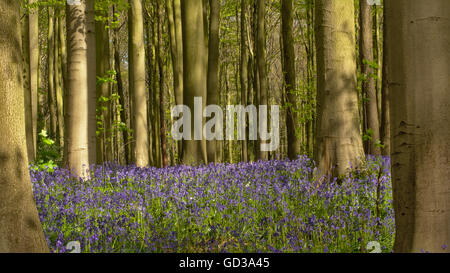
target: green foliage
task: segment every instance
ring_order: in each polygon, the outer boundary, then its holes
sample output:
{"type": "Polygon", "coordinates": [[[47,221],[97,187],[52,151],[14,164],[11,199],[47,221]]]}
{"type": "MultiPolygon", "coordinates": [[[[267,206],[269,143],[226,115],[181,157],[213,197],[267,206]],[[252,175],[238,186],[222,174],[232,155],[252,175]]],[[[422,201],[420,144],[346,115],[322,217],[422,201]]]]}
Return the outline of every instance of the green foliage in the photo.
{"type": "MultiPolygon", "coordinates": [[[[119,101],[120,99],[120,95],[116,93],[112,93],[109,97],[99,96],[97,100],[97,106],[96,110],[97,114],[97,128],[96,135],[99,136],[103,134],[107,130],[113,134],[119,131],[126,131],[130,134],[132,134],[132,130],[127,127],[126,123],[117,120],[115,117],[119,116],[123,109],[123,108],[119,101]],[[103,112],[107,111],[109,103],[110,105],[115,104],[115,113],[113,113],[113,119],[112,128],[108,129],[105,128],[103,112]]],[[[102,77],[97,76],[97,85],[108,84],[117,84],[116,78],[117,72],[114,70],[110,70],[102,77]]],[[[110,139],[106,139],[107,142],[113,141],[110,139]]]]}
{"type": "Polygon", "coordinates": [[[46,130],[40,130],[37,146],[37,156],[36,161],[32,163],[32,168],[36,170],[46,170],[49,172],[53,172],[58,165],[62,161],[61,154],[61,147],[52,139],[48,135],[46,130]]]}
{"type": "Polygon", "coordinates": [[[129,6],[128,2],[125,0],[97,0],[95,3],[95,10],[96,14],[95,16],[95,20],[104,23],[106,29],[111,28],[117,28],[121,22],[119,20],[120,16],[120,12],[128,10],[129,6]],[[109,11],[114,4],[116,8],[114,14],[110,14],[109,11]]]}

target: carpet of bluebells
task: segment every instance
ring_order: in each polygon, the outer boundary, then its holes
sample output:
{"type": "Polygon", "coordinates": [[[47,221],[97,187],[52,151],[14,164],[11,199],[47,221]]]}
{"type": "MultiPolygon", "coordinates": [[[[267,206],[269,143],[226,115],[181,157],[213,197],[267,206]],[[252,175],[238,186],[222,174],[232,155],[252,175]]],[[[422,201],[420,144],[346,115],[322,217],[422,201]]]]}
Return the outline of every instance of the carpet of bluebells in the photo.
{"type": "Polygon", "coordinates": [[[70,177],[67,170],[42,171],[30,169],[37,206],[48,244],[53,252],[66,252],[67,242],[79,240],[82,252],[134,252],[160,252],[164,253],[179,252],[199,253],[206,252],[366,252],[367,242],[378,241],[383,252],[391,252],[394,233],[394,221],[389,163],[387,158],[369,159],[365,166],[340,179],[320,179],[314,176],[314,165],[306,156],[294,161],[290,160],[232,164],[220,164],[195,167],[181,166],[162,168],[141,168],[108,164],[91,168],[90,180],[84,181],[70,177]]]}

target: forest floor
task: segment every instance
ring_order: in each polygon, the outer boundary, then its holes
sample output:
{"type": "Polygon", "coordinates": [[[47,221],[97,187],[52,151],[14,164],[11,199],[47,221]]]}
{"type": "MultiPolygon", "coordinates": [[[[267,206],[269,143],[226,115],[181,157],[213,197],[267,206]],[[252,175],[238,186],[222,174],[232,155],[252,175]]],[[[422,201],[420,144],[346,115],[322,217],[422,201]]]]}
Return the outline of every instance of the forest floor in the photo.
{"type": "Polygon", "coordinates": [[[36,203],[47,240],[52,252],[68,252],[67,243],[75,241],[80,243],[82,252],[157,252],[161,253],[182,252],[196,253],[235,252],[368,252],[367,245],[379,244],[382,252],[391,252],[394,235],[394,214],[392,206],[392,193],[388,158],[370,158],[363,169],[351,173],[339,183],[334,180],[320,182],[314,175],[314,164],[306,156],[294,161],[275,161],[233,164],[220,164],[195,167],[183,166],[169,167],[161,169],[109,164],[92,168],[90,179],[85,181],[69,177],[67,170],[57,169],[50,171],[32,169],[31,173],[36,203]]]}

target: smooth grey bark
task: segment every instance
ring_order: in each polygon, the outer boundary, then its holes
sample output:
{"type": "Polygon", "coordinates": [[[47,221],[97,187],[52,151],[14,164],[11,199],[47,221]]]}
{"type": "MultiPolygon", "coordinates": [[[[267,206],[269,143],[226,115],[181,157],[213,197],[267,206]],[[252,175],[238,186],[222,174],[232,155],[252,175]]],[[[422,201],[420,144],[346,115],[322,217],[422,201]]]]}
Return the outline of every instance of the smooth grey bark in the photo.
{"type": "Polygon", "coordinates": [[[149,145],[147,111],[147,97],[145,89],[145,50],[143,26],[143,17],[142,0],[130,0],[129,19],[129,37],[130,41],[129,56],[129,79],[130,93],[132,97],[133,124],[135,139],[134,152],[133,150],[136,166],[145,167],[149,165],[149,145]]]}
{"type": "MultiPolygon", "coordinates": [[[[203,10],[203,5],[202,1],[196,0],[182,0],[181,5],[182,28],[183,40],[183,64],[184,68],[183,79],[184,88],[183,97],[183,103],[194,112],[194,97],[202,97],[203,101],[203,108],[206,102],[206,53],[204,27],[203,10]]],[[[198,164],[207,162],[206,147],[204,140],[194,140],[194,121],[191,124],[191,140],[183,140],[183,145],[182,162],[186,164],[198,164]]],[[[197,126],[198,131],[197,134],[202,135],[202,126],[197,126]]]]}
{"type": "Polygon", "coordinates": [[[394,252],[450,252],[448,245],[450,241],[450,97],[450,57],[449,44],[450,22],[450,2],[446,0],[424,1],[398,0],[399,1],[384,1],[386,16],[386,28],[388,85],[390,96],[392,179],[396,229],[396,234],[394,252]]]}
{"type": "Polygon", "coordinates": [[[89,90],[88,81],[88,52],[87,35],[86,12],[86,2],[82,0],[80,5],[66,5],[68,60],[67,90],[66,103],[67,107],[65,115],[65,134],[66,138],[65,143],[65,158],[67,167],[77,175],[86,178],[88,175],[87,170],[89,167],[89,160],[88,113],[89,90]]]}
{"type": "Polygon", "coordinates": [[[359,166],[365,157],[362,143],[358,105],[356,71],[355,13],[353,0],[341,0],[337,1],[323,0],[316,0],[316,18],[315,25],[316,31],[317,65],[317,108],[318,120],[316,136],[315,157],[320,174],[337,176],[346,174],[350,168],[359,166]]]}

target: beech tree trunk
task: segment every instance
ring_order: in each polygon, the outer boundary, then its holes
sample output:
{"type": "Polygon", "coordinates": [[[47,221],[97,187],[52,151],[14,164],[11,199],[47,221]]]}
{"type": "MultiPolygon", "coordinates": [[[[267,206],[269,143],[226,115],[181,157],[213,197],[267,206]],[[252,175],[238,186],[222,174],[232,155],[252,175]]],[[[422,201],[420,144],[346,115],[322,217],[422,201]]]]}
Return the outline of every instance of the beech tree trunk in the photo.
{"type": "Polygon", "coordinates": [[[450,29],[450,2],[446,0],[424,1],[397,0],[399,1],[384,1],[386,16],[386,36],[388,48],[387,55],[388,86],[391,102],[390,114],[391,118],[391,149],[393,192],[396,225],[395,252],[450,252],[448,245],[450,241],[450,193],[449,189],[450,165],[450,65],[449,37],[450,29]]]}
{"type": "Polygon", "coordinates": [[[86,1],[86,24],[87,30],[86,34],[87,44],[87,63],[88,95],[88,125],[89,155],[89,164],[92,165],[97,163],[96,145],[97,135],[96,133],[97,129],[97,114],[96,110],[97,104],[97,94],[96,89],[97,89],[96,66],[96,44],[95,21],[95,0],[83,0],[86,1]]]}
{"type": "MultiPolygon", "coordinates": [[[[240,66],[241,102],[245,107],[248,103],[248,80],[249,76],[248,69],[248,48],[247,37],[248,33],[247,28],[247,20],[248,0],[241,0],[240,29],[240,66]]],[[[248,142],[246,137],[242,142],[242,161],[245,162],[249,161],[248,154],[248,142]]],[[[248,132],[248,122],[245,130],[248,132]]]]}
{"type": "MultiPolygon", "coordinates": [[[[36,157],[37,141],[37,130],[38,108],[38,102],[39,72],[39,27],[38,23],[39,13],[37,8],[30,10],[29,19],[29,36],[30,58],[29,66],[30,80],[31,109],[32,129],[32,133],[33,153],[29,159],[29,161],[34,161],[36,157]]],[[[30,0],[29,3],[32,4],[38,0],[30,0]]]]}
{"type": "Polygon", "coordinates": [[[140,167],[145,167],[149,165],[149,146],[148,131],[147,108],[147,97],[145,87],[145,50],[143,26],[142,0],[130,0],[129,19],[129,37],[130,41],[129,56],[129,85],[130,94],[132,97],[133,125],[135,138],[134,155],[136,165],[140,167]]]}
{"type": "Polygon", "coordinates": [[[360,0],[360,59],[361,71],[364,77],[362,85],[363,102],[363,108],[365,112],[364,133],[368,135],[368,139],[365,145],[367,154],[376,155],[381,155],[381,148],[379,144],[381,144],[380,130],[377,99],[376,85],[375,78],[376,72],[372,64],[374,63],[373,44],[373,32],[372,34],[373,26],[372,5],[369,4],[367,0],[360,0]]]}
{"type": "MultiPolygon", "coordinates": [[[[203,5],[202,1],[196,0],[182,0],[181,5],[182,28],[183,40],[183,82],[184,86],[183,99],[183,104],[189,107],[193,115],[195,110],[194,103],[194,97],[201,97],[203,100],[203,108],[197,110],[202,111],[206,101],[206,71],[205,60],[206,56],[203,14],[203,5]]],[[[182,162],[186,164],[198,164],[207,162],[205,147],[203,140],[194,140],[194,119],[192,119],[191,126],[191,140],[183,139],[183,145],[182,162]]],[[[203,135],[203,126],[197,126],[197,136],[203,135]]]]}
{"type": "Polygon", "coordinates": [[[317,90],[318,94],[317,106],[318,120],[315,153],[315,157],[320,173],[324,175],[342,175],[348,172],[350,167],[357,167],[364,158],[360,126],[356,73],[355,38],[355,13],[353,0],[316,0],[316,37],[318,80],[317,90]]]}
{"type": "Polygon", "coordinates": [[[54,51],[54,18],[54,8],[48,6],[48,35],[47,40],[48,44],[47,49],[47,61],[48,67],[47,65],[48,83],[48,102],[47,100],[49,110],[50,118],[50,132],[49,134],[51,138],[55,138],[57,134],[57,120],[56,97],[54,75],[55,70],[54,65],[54,60],[55,56],[54,51]]]}
{"type": "Polygon", "coordinates": [[[65,136],[66,136],[65,151],[66,153],[67,167],[80,177],[87,177],[86,171],[89,167],[89,149],[88,126],[88,103],[89,97],[88,74],[88,54],[86,14],[86,1],[81,1],[80,5],[66,5],[67,35],[68,55],[67,102],[65,136]]]}
{"type": "Polygon", "coordinates": [[[0,9],[2,13],[0,17],[0,127],[2,134],[2,140],[0,144],[0,253],[11,252],[49,252],[36,207],[32,190],[29,172],[25,131],[24,96],[21,75],[22,64],[20,28],[20,1],[0,1],[0,9]]]}
{"type": "Polygon", "coordinates": [[[283,64],[283,71],[285,82],[287,106],[286,120],[288,152],[288,157],[292,160],[296,159],[300,152],[300,140],[297,136],[297,127],[298,118],[295,111],[297,103],[296,96],[296,84],[295,61],[295,57],[293,31],[293,0],[282,0],[281,4],[282,20],[282,32],[283,54],[284,59],[283,64]]]}
{"type": "MultiPolygon", "coordinates": [[[[220,1],[210,0],[210,16],[208,52],[208,60],[207,83],[207,105],[219,105],[219,81],[218,77],[219,69],[219,50],[220,42],[219,38],[220,16],[220,1]]],[[[212,162],[217,163],[219,160],[217,150],[217,140],[212,140],[207,142],[208,162],[212,162]]],[[[215,128],[216,130],[219,128],[215,128]]]]}
{"type": "Polygon", "coordinates": [[[382,75],[381,98],[381,118],[380,133],[382,141],[381,141],[383,146],[382,151],[383,156],[389,156],[391,151],[390,147],[391,143],[390,130],[390,103],[389,92],[388,79],[389,75],[388,70],[388,62],[387,57],[389,48],[388,41],[386,35],[387,31],[386,24],[386,12],[383,12],[383,48],[382,75]]]}
{"type": "MultiPolygon", "coordinates": [[[[96,129],[101,133],[97,138],[96,148],[97,150],[97,164],[110,161],[113,159],[112,152],[112,136],[111,111],[112,101],[109,100],[111,95],[111,87],[109,82],[100,82],[97,86],[96,90],[97,94],[97,105],[101,118],[101,127],[96,129]]],[[[109,29],[105,23],[101,21],[95,21],[96,35],[96,76],[104,79],[110,77],[107,72],[111,69],[110,60],[110,40],[109,29]]],[[[104,17],[108,16],[108,12],[105,11],[99,15],[104,17]]]]}
{"type": "MultiPolygon", "coordinates": [[[[258,78],[259,86],[258,91],[258,105],[268,105],[267,73],[266,60],[266,41],[265,26],[265,22],[266,0],[257,0],[256,3],[256,21],[257,19],[256,28],[256,63],[258,74],[258,78]]],[[[263,160],[269,160],[269,153],[266,151],[262,151],[258,146],[258,159],[263,160]]],[[[260,140],[261,145],[268,141],[260,140]]],[[[262,123],[266,122],[268,126],[268,120],[262,123]]]]}

